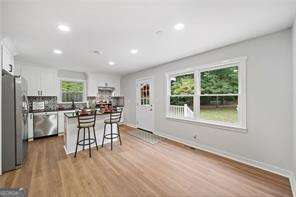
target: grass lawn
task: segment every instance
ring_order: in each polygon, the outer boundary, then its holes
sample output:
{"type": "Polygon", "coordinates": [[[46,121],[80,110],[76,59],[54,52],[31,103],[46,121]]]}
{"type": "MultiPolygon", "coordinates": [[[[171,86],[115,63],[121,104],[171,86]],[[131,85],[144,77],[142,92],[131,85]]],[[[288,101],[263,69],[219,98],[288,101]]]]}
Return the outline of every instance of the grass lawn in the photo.
{"type": "Polygon", "coordinates": [[[236,123],[237,121],[237,113],[236,108],[210,108],[206,109],[201,109],[200,113],[200,117],[203,119],[210,120],[220,121],[227,122],[236,123]]]}

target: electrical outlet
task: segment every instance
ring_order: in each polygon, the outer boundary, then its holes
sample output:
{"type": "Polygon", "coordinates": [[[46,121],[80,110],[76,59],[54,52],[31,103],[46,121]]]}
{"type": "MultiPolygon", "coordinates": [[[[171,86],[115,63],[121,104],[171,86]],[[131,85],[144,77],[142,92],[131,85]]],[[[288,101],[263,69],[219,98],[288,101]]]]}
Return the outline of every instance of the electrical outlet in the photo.
{"type": "Polygon", "coordinates": [[[193,139],[198,140],[198,137],[196,133],[193,137],[193,139]]]}

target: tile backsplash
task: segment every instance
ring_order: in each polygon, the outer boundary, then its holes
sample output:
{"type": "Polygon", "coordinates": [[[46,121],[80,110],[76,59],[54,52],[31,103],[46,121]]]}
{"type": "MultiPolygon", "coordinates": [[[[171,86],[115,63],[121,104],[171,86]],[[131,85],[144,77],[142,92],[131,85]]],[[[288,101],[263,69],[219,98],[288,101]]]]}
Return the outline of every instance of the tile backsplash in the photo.
{"type": "Polygon", "coordinates": [[[44,110],[52,111],[53,110],[57,110],[57,97],[55,96],[28,96],[29,108],[30,111],[32,111],[33,106],[33,102],[44,102],[44,110]]]}
{"type": "MultiPolygon", "coordinates": [[[[57,106],[58,109],[71,109],[72,107],[72,103],[58,103],[57,106]]],[[[85,108],[87,105],[87,103],[75,103],[75,108],[85,108]]]]}
{"type": "MultiPolygon", "coordinates": [[[[34,110],[33,109],[33,102],[44,102],[44,111],[53,111],[61,109],[64,110],[68,109],[72,109],[72,103],[58,103],[57,101],[57,97],[55,96],[28,96],[29,108],[30,111],[34,110]]],[[[87,103],[75,103],[75,108],[83,108],[87,106],[87,103]]]]}

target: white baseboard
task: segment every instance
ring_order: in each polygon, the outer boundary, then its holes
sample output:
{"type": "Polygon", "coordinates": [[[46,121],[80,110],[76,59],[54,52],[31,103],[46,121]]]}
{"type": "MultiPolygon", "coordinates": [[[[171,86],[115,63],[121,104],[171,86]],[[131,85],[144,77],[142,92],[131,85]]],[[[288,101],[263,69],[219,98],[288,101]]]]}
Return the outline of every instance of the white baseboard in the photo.
{"type": "Polygon", "coordinates": [[[137,125],[136,125],[129,123],[125,122],[122,124],[124,124],[130,127],[137,128],[137,125]]]}
{"type": "Polygon", "coordinates": [[[296,175],[295,177],[294,173],[291,173],[290,177],[289,178],[290,183],[293,196],[296,197],[296,175]]]}
{"type": "Polygon", "coordinates": [[[234,154],[205,145],[199,144],[192,141],[179,138],[163,132],[162,132],[157,131],[153,133],[155,134],[165,138],[175,141],[188,146],[218,155],[238,162],[251,166],[267,171],[283,176],[289,178],[290,183],[292,192],[294,197],[296,197],[296,178],[294,174],[290,171],[273,165],[258,161],[248,158],[234,154]]]}

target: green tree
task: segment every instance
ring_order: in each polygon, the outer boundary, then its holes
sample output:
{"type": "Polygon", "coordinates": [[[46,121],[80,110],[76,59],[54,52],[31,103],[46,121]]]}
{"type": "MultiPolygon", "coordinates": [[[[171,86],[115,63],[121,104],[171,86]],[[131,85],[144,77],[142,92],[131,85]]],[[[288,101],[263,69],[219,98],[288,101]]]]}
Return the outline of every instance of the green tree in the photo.
{"type": "Polygon", "coordinates": [[[194,93],[194,74],[187,74],[185,75],[181,75],[176,77],[172,80],[171,81],[171,95],[193,95],[194,93]]]}
{"type": "Polygon", "coordinates": [[[202,72],[201,75],[201,94],[237,94],[238,92],[238,70],[237,66],[233,66],[235,67],[232,67],[220,69],[210,71],[202,72]]]}

